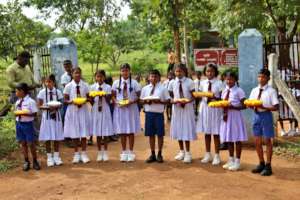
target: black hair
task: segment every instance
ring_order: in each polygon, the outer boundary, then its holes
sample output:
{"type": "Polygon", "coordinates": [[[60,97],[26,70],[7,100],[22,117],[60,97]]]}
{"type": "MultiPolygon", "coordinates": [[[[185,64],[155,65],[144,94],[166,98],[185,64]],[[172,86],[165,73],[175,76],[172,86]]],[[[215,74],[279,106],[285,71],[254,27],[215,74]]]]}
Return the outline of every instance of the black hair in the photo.
{"type": "Polygon", "coordinates": [[[225,75],[225,77],[231,77],[235,79],[237,81],[238,81],[238,77],[236,73],[231,71],[228,71],[225,75]]]}
{"type": "Polygon", "coordinates": [[[173,71],[169,71],[168,74],[169,75],[170,75],[174,77],[175,75],[173,71]]]}
{"type": "Polygon", "coordinates": [[[152,75],[150,74],[155,75],[156,75],[160,77],[161,76],[160,72],[156,69],[152,69],[154,70],[150,70],[149,74],[152,75]]]}
{"type": "Polygon", "coordinates": [[[16,85],[16,89],[18,90],[22,90],[25,94],[26,96],[29,92],[29,88],[27,84],[25,83],[20,83],[16,85]]]}
{"type": "MultiPolygon", "coordinates": [[[[128,69],[130,70],[131,68],[129,64],[127,63],[123,63],[122,65],[121,63],[120,70],[123,69],[128,69]]],[[[132,80],[131,73],[129,75],[129,86],[130,84],[129,89],[129,90],[131,93],[133,89],[132,87],[132,83],[131,85],[132,80]]],[[[120,93],[121,89],[121,77],[122,79],[121,73],[119,77],[119,83],[118,90],[120,93]]]]}
{"type": "Polygon", "coordinates": [[[23,51],[19,54],[18,55],[17,57],[26,58],[30,58],[31,55],[30,54],[28,51],[23,51]]]}
{"type": "Polygon", "coordinates": [[[264,68],[260,70],[259,73],[260,74],[264,75],[268,77],[270,77],[270,71],[268,69],[264,68]]]}
{"type": "Polygon", "coordinates": [[[174,69],[179,68],[184,71],[186,78],[188,75],[188,70],[185,64],[181,63],[177,63],[174,65],[174,69]]]}
{"type": "Polygon", "coordinates": [[[200,71],[196,71],[196,75],[199,76],[199,75],[202,76],[202,72],[200,71]]]}
{"type": "Polygon", "coordinates": [[[72,75],[75,71],[79,71],[81,74],[82,71],[80,67],[76,67],[72,69],[72,75]]]}
{"type": "Polygon", "coordinates": [[[217,65],[213,63],[210,63],[206,65],[203,70],[203,74],[206,75],[207,68],[212,68],[215,72],[215,77],[218,77],[219,74],[218,67],[217,65]]]}
{"type": "Polygon", "coordinates": [[[106,74],[104,70],[97,70],[94,75],[95,76],[99,74],[100,75],[104,75],[102,76],[106,77],[106,74]]]}
{"type": "Polygon", "coordinates": [[[226,78],[226,77],[230,77],[234,79],[235,79],[237,86],[239,86],[239,84],[238,79],[239,81],[238,77],[237,73],[236,73],[232,71],[229,71],[225,73],[225,80],[226,78]]]}
{"type": "Polygon", "coordinates": [[[68,60],[64,60],[63,65],[72,64],[72,61],[67,59],[68,60]]]}
{"type": "Polygon", "coordinates": [[[52,81],[55,83],[56,83],[55,75],[53,74],[51,74],[47,76],[44,78],[52,81]]]}
{"type": "Polygon", "coordinates": [[[113,80],[111,76],[108,76],[107,78],[106,76],[105,83],[112,86],[113,82],[113,80]]]}

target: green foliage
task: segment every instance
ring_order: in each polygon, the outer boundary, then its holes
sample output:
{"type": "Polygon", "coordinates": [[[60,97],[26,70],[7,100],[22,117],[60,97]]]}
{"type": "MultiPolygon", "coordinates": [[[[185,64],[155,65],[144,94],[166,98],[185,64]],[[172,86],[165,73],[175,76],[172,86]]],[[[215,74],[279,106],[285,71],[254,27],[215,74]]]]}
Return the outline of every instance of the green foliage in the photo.
{"type": "Polygon", "coordinates": [[[268,35],[273,33],[274,36],[274,31],[287,32],[290,28],[292,35],[296,33],[292,31],[293,27],[299,23],[300,6],[300,2],[296,0],[246,0],[248,1],[240,0],[214,0],[216,1],[211,1],[215,8],[216,8],[211,17],[211,22],[214,27],[218,28],[222,35],[226,36],[233,35],[237,36],[240,32],[246,28],[255,28],[268,35]]]}
{"type": "Polygon", "coordinates": [[[131,64],[132,72],[135,74],[140,74],[144,75],[148,73],[149,71],[153,69],[157,69],[161,71],[162,74],[164,74],[166,70],[164,67],[166,68],[167,64],[163,65],[165,59],[166,59],[163,54],[159,54],[155,53],[152,51],[143,51],[138,56],[134,57],[130,64],[131,64]]]}
{"type": "Polygon", "coordinates": [[[0,172],[5,172],[9,170],[10,169],[17,167],[18,163],[17,161],[10,160],[4,159],[2,160],[0,160],[0,172]]]}
{"type": "Polygon", "coordinates": [[[13,57],[17,51],[28,48],[34,46],[39,46],[44,45],[49,38],[51,34],[52,30],[49,26],[47,26],[40,22],[35,22],[22,14],[22,5],[17,1],[9,1],[6,5],[0,4],[0,57],[7,59],[8,56],[13,57]]]}
{"type": "Polygon", "coordinates": [[[77,32],[86,29],[90,29],[94,27],[98,27],[113,19],[119,14],[120,8],[116,5],[115,1],[99,0],[27,0],[26,3],[27,6],[35,6],[44,13],[46,17],[54,11],[59,15],[55,25],[66,31],[77,32]]]}
{"type": "Polygon", "coordinates": [[[0,120],[0,159],[2,159],[7,156],[18,148],[18,144],[15,137],[15,120],[14,120],[12,115],[7,115],[7,116],[0,120]]]}

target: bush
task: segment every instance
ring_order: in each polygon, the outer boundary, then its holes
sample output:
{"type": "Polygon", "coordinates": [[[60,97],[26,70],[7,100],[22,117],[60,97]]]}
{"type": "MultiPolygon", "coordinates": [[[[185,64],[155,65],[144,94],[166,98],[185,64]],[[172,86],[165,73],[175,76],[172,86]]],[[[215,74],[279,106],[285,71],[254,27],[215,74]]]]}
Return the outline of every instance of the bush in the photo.
{"type": "Polygon", "coordinates": [[[10,114],[9,114],[0,121],[0,161],[18,148],[18,144],[16,140],[15,133],[15,120],[14,120],[12,115],[10,114]]]}
{"type": "Polygon", "coordinates": [[[158,69],[161,61],[161,59],[156,57],[152,52],[148,51],[146,53],[141,55],[138,57],[137,57],[132,61],[131,66],[133,74],[139,74],[143,75],[147,74],[150,70],[154,69],[158,69]]]}

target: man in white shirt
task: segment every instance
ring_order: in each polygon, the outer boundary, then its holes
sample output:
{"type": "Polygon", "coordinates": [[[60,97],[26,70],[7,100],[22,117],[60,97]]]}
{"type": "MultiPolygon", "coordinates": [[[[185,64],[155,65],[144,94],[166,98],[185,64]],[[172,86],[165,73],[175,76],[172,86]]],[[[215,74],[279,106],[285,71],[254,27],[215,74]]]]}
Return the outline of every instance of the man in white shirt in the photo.
{"type": "Polygon", "coordinates": [[[67,84],[70,82],[71,82],[72,78],[71,73],[72,75],[72,68],[73,68],[71,60],[65,60],[63,64],[64,66],[65,72],[61,77],[61,84],[63,87],[63,89],[66,85],[67,84]]]}

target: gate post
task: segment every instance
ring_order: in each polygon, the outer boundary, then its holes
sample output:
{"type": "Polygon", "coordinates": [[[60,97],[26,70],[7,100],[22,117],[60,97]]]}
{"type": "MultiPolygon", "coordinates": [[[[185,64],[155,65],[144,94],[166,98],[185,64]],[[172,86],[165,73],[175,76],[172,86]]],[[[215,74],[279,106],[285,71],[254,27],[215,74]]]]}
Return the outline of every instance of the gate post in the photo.
{"type": "MultiPolygon", "coordinates": [[[[263,38],[260,32],[255,29],[246,29],[238,36],[238,57],[239,75],[240,87],[245,91],[246,97],[249,97],[250,93],[253,88],[257,86],[257,75],[259,71],[263,66],[263,38]]],[[[252,117],[253,111],[249,110],[243,110],[243,114],[247,128],[248,136],[252,135],[252,117]]]]}
{"type": "MultiPolygon", "coordinates": [[[[272,87],[276,89],[277,87],[275,83],[275,81],[278,77],[279,79],[278,70],[278,55],[276,53],[272,53],[270,54],[269,54],[267,58],[268,58],[268,69],[270,70],[271,76],[270,83],[269,83],[272,87]]],[[[273,123],[274,129],[276,130],[276,134],[278,137],[277,133],[278,133],[277,127],[278,128],[277,124],[279,117],[279,112],[272,112],[273,118],[273,123]]]]}

